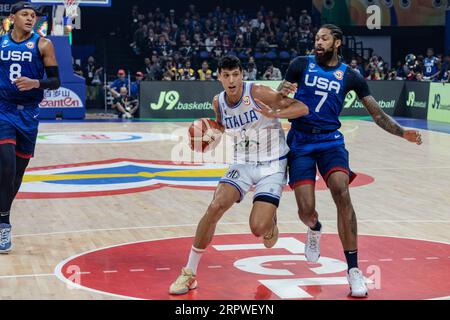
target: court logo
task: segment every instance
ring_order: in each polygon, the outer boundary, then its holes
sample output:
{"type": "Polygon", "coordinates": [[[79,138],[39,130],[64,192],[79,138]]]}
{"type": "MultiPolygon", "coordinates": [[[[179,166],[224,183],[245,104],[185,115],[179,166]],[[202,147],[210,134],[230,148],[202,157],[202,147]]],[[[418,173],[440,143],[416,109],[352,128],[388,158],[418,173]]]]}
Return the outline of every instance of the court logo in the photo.
{"type": "MultiPolygon", "coordinates": [[[[253,235],[241,234],[217,235],[200,263],[198,275],[199,287],[185,295],[173,297],[168,294],[169,285],[176,279],[185,263],[186,255],[191,248],[193,238],[161,239],[117,245],[80,254],[62,261],[55,269],[55,275],[69,287],[129,299],[178,300],[226,300],[231,297],[237,300],[345,300],[350,299],[346,265],[339,236],[335,234],[323,234],[321,257],[316,264],[307,263],[304,253],[306,235],[298,233],[281,234],[274,248],[268,249],[253,235]],[[74,270],[78,271],[79,277],[74,279],[74,270]],[[132,251],[134,259],[129,259],[132,251]]],[[[369,288],[369,300],[415,300],[448,297],[450,293],[450,244],[420,240],[383,236],[359,235],[360,268],[365,276],[365,280],[369,288]],[[410,279],[414,279],[413,287],[410,279]]]]}
{"type": "MultiPolygon", "coordinates": [[[[191,163],[181,164],[168,161],[155,161],[124,159],[114,159],[105,161],[64,165],[29,169],[26,173],[18,198],[25,199],[76,198],[118,195],[150,191],[163,188],[171,188],[199,190],[215,190],[220,180],[228,170],[228,166],[224,164],[195,164],[191,163]]],[[[351,186],[356,187],[367,185],[375,181],[372,177],[359,173],[357,178],[351,186]]],[[[325,182],[321,177],[316,184],[316,189],[321,190],[327,189],[325,182]]],[[[286,191],[291,190],[286,185],[286,191]]]]}
{"type": "Polygon", "coordinates": [[[43,144],[98,144],[121,143],[127,143],[150,142],[169,140],[177,140],[177,137],[171,134],[155,133],[124,132],[66,132],[64,133],[43,133],[38,135],[38,143],[43,144]]]}

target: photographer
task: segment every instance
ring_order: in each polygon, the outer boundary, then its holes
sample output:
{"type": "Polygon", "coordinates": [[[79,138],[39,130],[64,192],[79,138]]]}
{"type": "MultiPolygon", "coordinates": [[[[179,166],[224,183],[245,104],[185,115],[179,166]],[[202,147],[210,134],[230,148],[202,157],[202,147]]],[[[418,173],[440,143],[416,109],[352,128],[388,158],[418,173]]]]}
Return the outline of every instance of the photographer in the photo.
{"type": "Polygon", "coordinates": [[[134,114],[135,114],[139,107],[139,103],[137,99],[134,99],[128,95],[128,91],[126,87],[121,87],[120,90],[120,96],[114,99],[113,103],[112,108],[116,110],[119,117],[120,118],[128,119],[132,119],[134,114]]]}
{"type": "Polygon", "coordinates": [[[282,75],[280,69],[274,67],[272,63],[269,63],[265,72],[263,76],[263,80],[282,80],[282,75]]]}

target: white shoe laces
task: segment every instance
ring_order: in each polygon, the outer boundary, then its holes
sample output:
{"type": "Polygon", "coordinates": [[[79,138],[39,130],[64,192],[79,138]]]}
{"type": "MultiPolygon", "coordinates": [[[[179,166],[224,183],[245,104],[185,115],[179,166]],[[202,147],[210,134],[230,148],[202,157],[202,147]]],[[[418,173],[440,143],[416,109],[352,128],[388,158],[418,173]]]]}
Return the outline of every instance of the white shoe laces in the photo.
{"type": "Polygon", "coordinates": [[[6,229],[8,228],[2,228],[4,229],[0,229],[0,245],[3,246],[10,242],[10,230],[6,229]]]}
{"type": "Polygon", "coordinates": [[[308,242],[309,248],[313,251],[317,251],[318,244],[319,234],[318,232],[310,231],[309,234],[308,242]]]}

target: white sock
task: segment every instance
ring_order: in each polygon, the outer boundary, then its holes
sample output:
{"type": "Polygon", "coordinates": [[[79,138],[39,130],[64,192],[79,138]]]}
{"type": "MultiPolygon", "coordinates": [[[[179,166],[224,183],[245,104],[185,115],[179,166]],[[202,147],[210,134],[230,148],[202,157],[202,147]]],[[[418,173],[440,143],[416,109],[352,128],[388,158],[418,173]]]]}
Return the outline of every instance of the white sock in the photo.
{"type": "Polygon", "coordinates": [[[206,249],[198,249],[193,246],[192,246],[189,257],[188,264],[187,262],[186,268],[191,269],[195,275],[197,274],[197,270],[200,260],[206,249]]]}

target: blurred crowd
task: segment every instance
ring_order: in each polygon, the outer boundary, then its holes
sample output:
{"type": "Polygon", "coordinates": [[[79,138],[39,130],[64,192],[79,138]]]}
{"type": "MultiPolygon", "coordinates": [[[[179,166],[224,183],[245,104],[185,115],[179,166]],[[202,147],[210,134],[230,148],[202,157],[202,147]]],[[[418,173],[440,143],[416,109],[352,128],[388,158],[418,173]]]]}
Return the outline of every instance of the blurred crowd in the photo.
{"type": "Polygon", "coordinates": [[[131,19],[133,38],[131,45],[136,55],[145,59],[146,79],[151,80],[210,80],[216,77],[214,70],[220,57],[229,54],[238,56],[244,63],[248,71],[249,80],[263,79],[276,80],[281,77],[280,72],[284,72],[288,65],[290,60],[297,56],[309,53],[313,48],[314,41],[313,36],[317,30],[317,26],[313,26],[311,17],[305,9],[295,13],[290,7],[286,7],[283,14],[277,14],[261,6],[255,14],[248,14],[241,10],[223,9],[218,6],[214,11],[201,15],[194,5],[189,5],[187,12],[179,13],[172,9],[167,12],[163,12],[158,8],[149,12],[143,11],[137,6],[132,6],[131,19]]]}
{"type": "Polygon", "coordinates": [[[373,55],[368,62],[364,62],[361,58],[356,57],[349,61],[349,66],[362,75],[368,80],[395,80],[420,81],[442,82],[446,83],[450,82],[450,55],[436,54],[433,48],[428,48],[425,55],[408,54],[403,61],[398,61],[396,65],[391,67],[387,62],[383,61],[383,58],[377,55],[373,55]]]}

